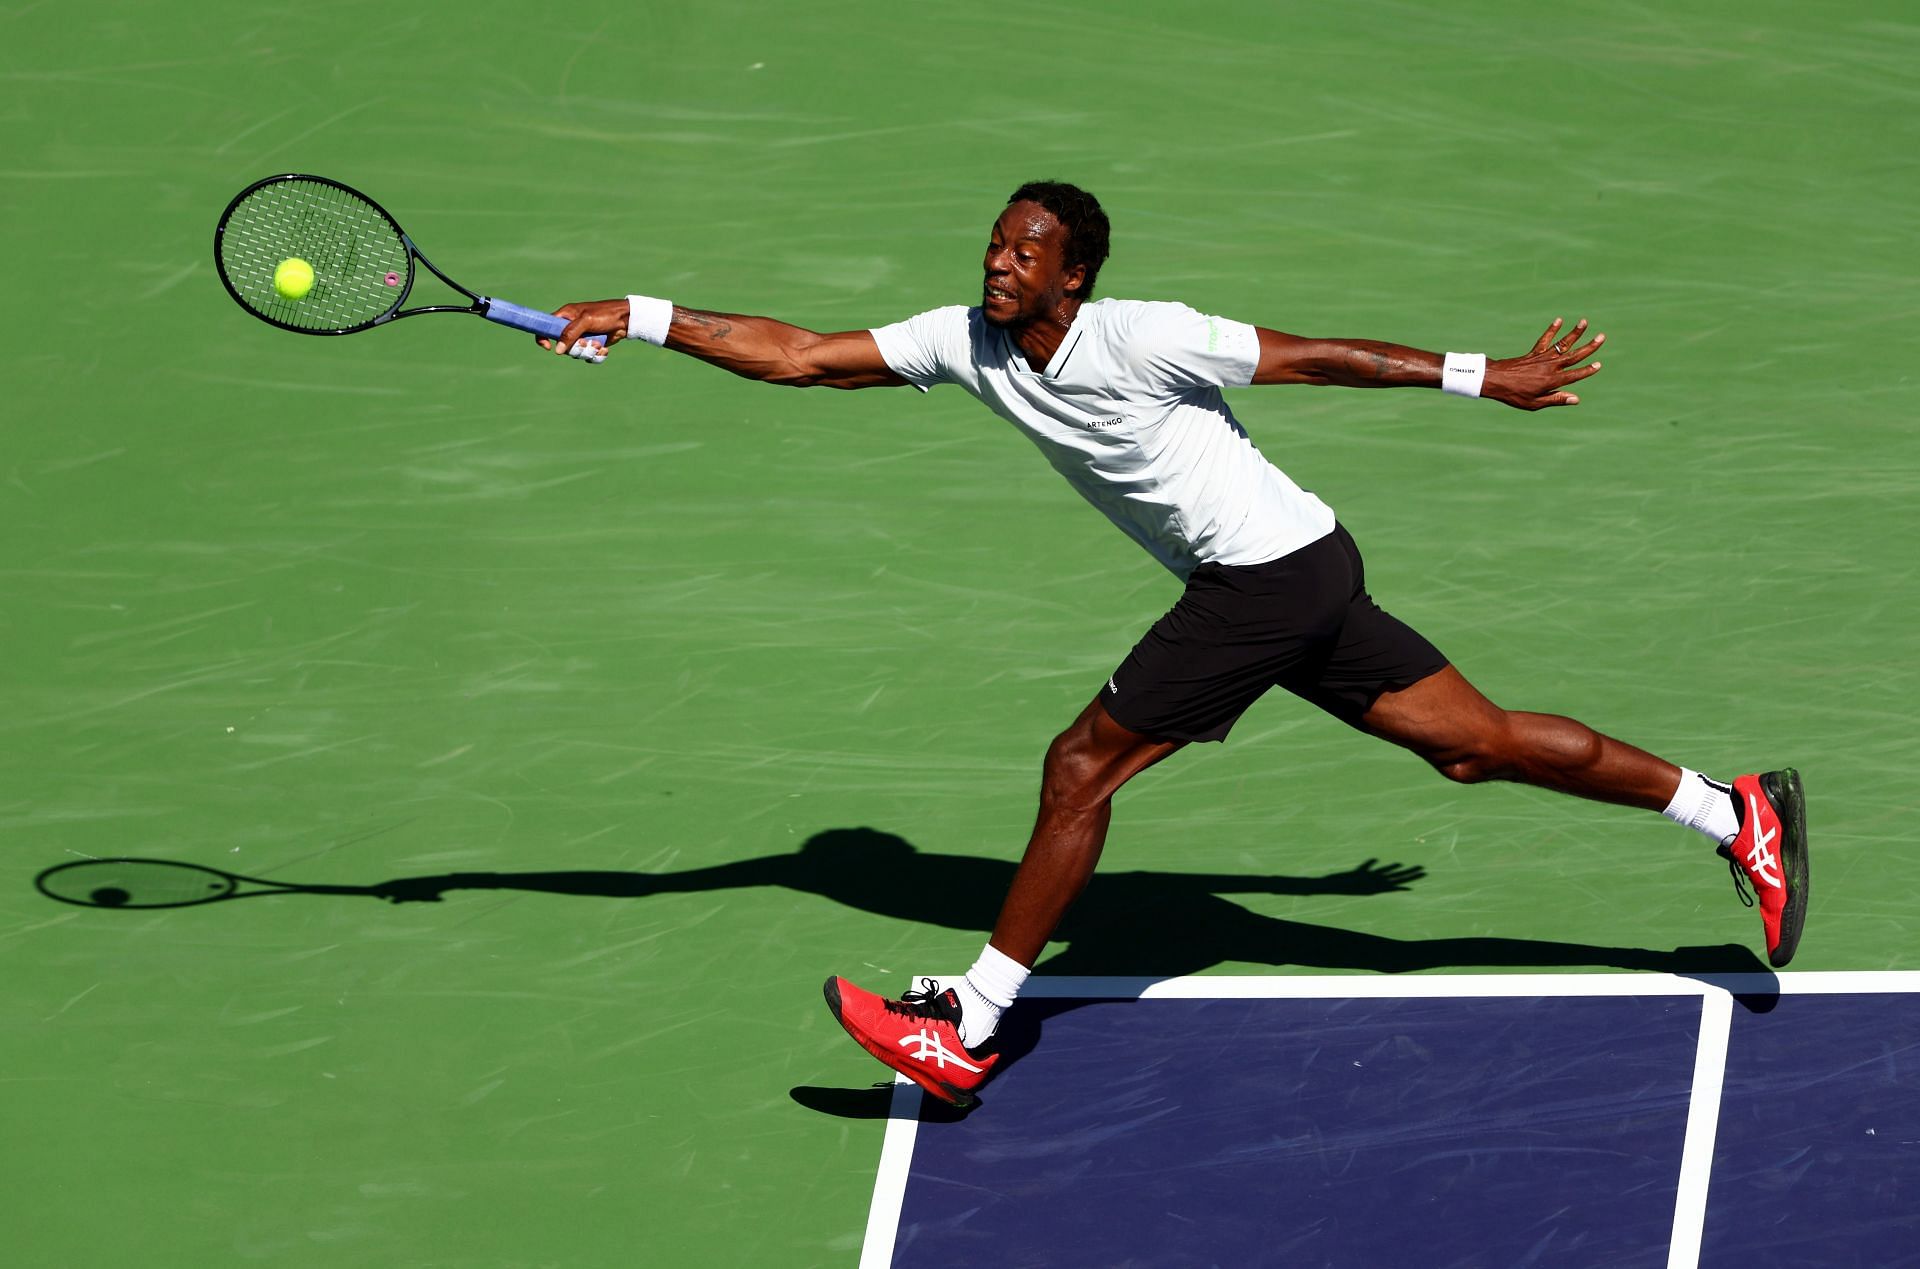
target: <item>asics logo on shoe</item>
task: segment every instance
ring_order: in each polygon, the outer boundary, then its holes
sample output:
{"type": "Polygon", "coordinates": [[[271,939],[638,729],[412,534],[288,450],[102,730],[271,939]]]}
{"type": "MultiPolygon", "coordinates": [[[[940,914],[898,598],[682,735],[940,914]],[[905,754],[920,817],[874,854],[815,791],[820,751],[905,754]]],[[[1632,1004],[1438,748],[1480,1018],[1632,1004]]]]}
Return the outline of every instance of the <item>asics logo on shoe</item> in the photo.
{"type": "Polygon", "coordinates": [[[978,1074],[982,1072],[982,1068],[969,1063],[952,1051],[946,1048],[938,1035],[924,1028],[915,1034],[901,1037],[897,1043],[903,1047],[917,1043],[920,1047],[908,1056],[923,1062],[931,1060],[943,1071],[949,1062],[968,1072],[978,1074]]]}
{"type": "Polygon", "coordinates": [[[1749,820],[1754,826],[1755,833],[1754,844],[1745,856],[1753,876],[1771,887],[1778,888],[1783,885],[1778,872],[1779,860],[1777,855],[1769,849],[1770,843],[1778,837],[1779,830],[1777,826],[1772,831],[1762,832],[1760,826],[1760,807],[1757,799],[1749,793],[1747,800],[1749,820]]]}

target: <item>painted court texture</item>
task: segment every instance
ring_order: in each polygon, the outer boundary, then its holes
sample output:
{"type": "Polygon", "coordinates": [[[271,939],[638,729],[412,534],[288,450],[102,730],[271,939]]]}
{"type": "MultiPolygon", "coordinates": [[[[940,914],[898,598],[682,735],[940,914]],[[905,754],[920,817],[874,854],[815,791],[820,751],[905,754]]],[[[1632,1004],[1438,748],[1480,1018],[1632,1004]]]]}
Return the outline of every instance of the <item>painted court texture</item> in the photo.
{"type": "Polygon", "coordinates": [[[889,1185],[899,1265],[1617,1265],[1913,1264],[1920,1154],[1909,980],[1804,991],[1795,976],[1912,974],[1920,459],[1911,209],[1920,190],[1920,27],[1906,4],[1677,3],[1581,13],[1514,4],[912,5],[627,7],[561,15],[519,4],[51,5],[0,3],[0,230],[6,245],[0,472],[0,1200],[10,1264],[42,1266],[851,1266],[873,1258],[889,1185]],[[1249,389],[1232,403],[1263,451],[1335,507],[1366,553],[1373,590],[1503,705],[1566,713],[1711,774],[1796,764],[1809,788],[1814,894],[1806,940],[1769,1009],[1717,983],[1758,970],[1758,922],[1700,841],[1652,816],[1509,788],[1463,789],[1281,696],[1128,786],[1101,869],[1008,1025],[1026,1052],[961,1122],[901,1102],[819,1004],[830,972],[894,994],[975,954],[1030,826],[1040,755],[1177,591],[1000,423],[960,392],[783,393],[640,347],[589,370],[471,318],[427,318],[336,341],[278,333],[235,309],[212,273],[212,220],[249,180],[315,170],[367,190],[468,286],[541,306],[638,290],[835,330],[972,298],[984,235],[1007,190],[1035,176],[1085,183],[1116,221],[1102,293],[1169,300],[1291,331],[1515,354],[1555,316],[1589,316],[1610,339],[1581,407],[1532,416],[1428,393],[1249,389]],[[315,890],[141,912],[59,904],[34,888],[45,869],[99,855],[191,862],[315,890]],[[1725,1039],[1710,1143],[1701,1085],[1715,1034],[1725,1039]],[[1124,976],[1137,999],[1073,993],[1124,976]]]}
{"type": "Polygon", "coordinates": [[[1896,1139],[1920,1121],[1911,1057],[1920,1042],[1920,975],[1763,973],[1689,979],[1579,975],[1398,979],[1203,978],[1154,982],[1062,978],[1046,982],[1012,1037],[1019,1047],[1047,1040],[994,1083],[993,1110],[916,1125],[922,1094],[900,1083],[862,1264],[1026,1265],[1079,1264],[1764,1265],[1915,1264],[1913,1138],[1896,1139]],[[1057,1096],[1093,1069],[1109,1070],[1098,1120],[1057,1096]]]}

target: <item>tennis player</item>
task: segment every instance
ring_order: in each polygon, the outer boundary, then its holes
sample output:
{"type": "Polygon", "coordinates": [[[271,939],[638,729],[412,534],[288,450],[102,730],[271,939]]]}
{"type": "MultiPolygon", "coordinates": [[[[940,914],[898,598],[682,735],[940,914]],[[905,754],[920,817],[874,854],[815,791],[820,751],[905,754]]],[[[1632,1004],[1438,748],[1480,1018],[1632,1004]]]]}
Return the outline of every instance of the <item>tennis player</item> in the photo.
{"type": "Polygon", "coordinates": [[[1221,389],[1270,384],[1429,388],[1531,410],[1579,405],[1572,386],[1598,372],[1603,335],[1555,319],[1527,352],[1512,358],[1429,352],[1374,340],[1305,338],[1198,312],[1182,304],[1092,298],[1109,246],[1109,221],[1094,196],[1067,183],[1033,182],[1016,190],[991,228],[978,304],[939,308],[878,329],[821,334],[762,317],[703,312],[642,295],[561,307],[567,330],[541,346],[593,361],[605,356],[583,336],[637,339],[686,353],[747,378],[793,386],[865,387],[957,385],[1026,434],[1076,491],[1185,584],[1180,600],[1151,627],[1045,753],[1037,822],[989,940],[965,976],[928,980],[896,1002],[832,977],[825,999],[843,1027],[869,1052],[946,1102],[969,1106],[999,1059],[990,1039],[1065,912],[1089,879],[1103,848],[1115,792],[1134,776],[1192,742],[1220,741],[1256,698],[1278,685],[1361,731],[1411,750],[1447,778],[1467,784],[1502,779],[1660,813],[1705,835],[1729,862],[1742,901],[1758,904],[1770,964],[1787,965],[1801,937],[1809,885],[1801,780],[1791,768],[1715,781],[1560,716],[1506,710],[1488,700],[1425,638],[1378,606],[1366,588],[1361,554],[1330,508],[1263,457],[1225,404],[1221,389]]]}

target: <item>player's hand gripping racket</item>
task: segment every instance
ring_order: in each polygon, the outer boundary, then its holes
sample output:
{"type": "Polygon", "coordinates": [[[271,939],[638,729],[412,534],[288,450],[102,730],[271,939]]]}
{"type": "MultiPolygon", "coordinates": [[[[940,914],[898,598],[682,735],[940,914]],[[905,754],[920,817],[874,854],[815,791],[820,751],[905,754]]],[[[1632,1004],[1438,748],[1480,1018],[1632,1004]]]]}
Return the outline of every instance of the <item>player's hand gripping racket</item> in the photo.
{"type": "MultiPolygon", "coordinates": [[[[253,315],[281,329],[312,335],[341,335],[370,329],[403,317],[440,312],[468,313],[542,337],[557,338],[569,324],[564,318],[470,291],[429,262],[389,213],[365,195],[337,181],[314,175],[285,173],[258,181],[241,191],[222,213],[215,231],[214,254],[220,278],[236,302],[253,315]],[[416,261],[471,303],[404,308],[416,276],[416,261]]],[[[594,337],[591,360],[604,358],[604,340],[594,337]]]]}

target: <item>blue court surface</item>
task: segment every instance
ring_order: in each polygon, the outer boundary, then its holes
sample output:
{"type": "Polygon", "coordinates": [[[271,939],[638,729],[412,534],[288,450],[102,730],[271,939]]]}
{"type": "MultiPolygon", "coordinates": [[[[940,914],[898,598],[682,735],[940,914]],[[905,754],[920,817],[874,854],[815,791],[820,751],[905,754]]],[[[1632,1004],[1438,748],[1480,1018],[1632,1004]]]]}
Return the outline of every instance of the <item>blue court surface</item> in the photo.
{"type": "Polygon", "coordinates": [[[962,1116],[897,1083],[861,1266],[1422,1266],[1920,1266],[1920,973],[1787,973],[1776,975],[1548,975],[1034,980],[1001,1033],[1007,1059],[976,1110],[962,1116]]]}

